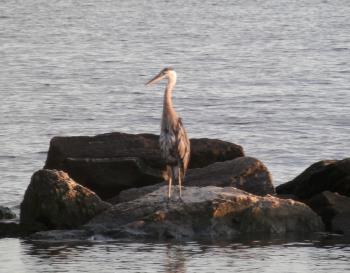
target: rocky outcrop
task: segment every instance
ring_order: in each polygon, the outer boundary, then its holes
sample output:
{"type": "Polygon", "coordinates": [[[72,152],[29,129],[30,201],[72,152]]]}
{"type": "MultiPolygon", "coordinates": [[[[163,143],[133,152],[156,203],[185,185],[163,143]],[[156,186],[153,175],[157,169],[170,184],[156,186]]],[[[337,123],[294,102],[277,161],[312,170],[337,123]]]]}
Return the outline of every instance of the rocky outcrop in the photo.
{"type": "MultiPolygon", "coordinates": [[[[63,170],[69,174],[74,180],[97,193],[101,198],[106,199],[113,197],[123,190],[136,187],[141,187],[156,184],[163,181],[163,176],[164,164],[161,159],[158,144],[158,136],[150,134],[137,134],[111,133],[89,137],[84,136],[78,137],[54,137],[51,141],[45,168],[63,170]]],[[[231,143],[213,139],[191,139],[191,155],[190,168],[197,168],[204,167],[215,162],[220,161],[230,160],[244,155],[242,147],[231,143]]]]}
{"type": "Polygon", "coordinates": [[[350,198],[336,193],[326,191],[312,197],[307,203],[311,208],[321,216],[327,230],[348,235],[350,235],[350,198]]]}
{"type": "Polygon", "coordinates": [[[318,213],[322,218],[328,231],[346,234],[349,234],[350,228],[350,173],[350,157],[342,160],[327,160],[316,162],[294,179],[291,181],[276,187],[276,194],[294,196],[295,199],[300,200],[310,205],[314,211],[318,213]]]}
{"type": "Polygon", "coordinates": [[[8,207],[0,206],[0,220],[3,219],[12,219],[16,218],[16,214],[9,209],[8,207]]]}
{"type": "Polygon", "coordinates": [[[51,229],[67,229],[79,227],[104,210],[111,205],[102,201],[95,193],[84,187],[78,184],[74,181],[63,171],[49,170],[40,170],[33,174],[31,181],[25,193],[23,201],[21,204],[20,222],[22,227],[27,230],[33,231],[51,229]]]}
{"type": "Polygon", "coordinates": [[[338,192],[340,194],[350,196],[350,158],[342,160],[334,160],[320,161],[312,165],[290,182],[280,185],[276,189],[277,194],[290,194],[294,195],[301,200],[306,200],[324,191],[338,192]]]}
{"type": "Polygon", "coordinates": [[[292,200],[281,199],[271,196],[259,197],[231,187],[222,188],[210,186],[206,187],[186,187],[183,192],[182,200],[176,200],[177,196],[169,202],[165,199],[167,188],[166,186],[135,200],[115,205],[110,209],[92,219],[84,228],[95,234],[100,234],[111,237],[151,237],[160,238],[193,239],[223,238],[227,239],[236,238],[244,234],[251,234],[252,238],[260,234],[268,235],[277,234],[282,235],[291,234],[303,234],[323,230],[323,225],[319,217],[306,205],[292,200]]]}
{"type": "MultiPolygon", "coordinates": [[[[188,170],[184,185],[185,187],[192,186],[203,187],[208,186],[227,187],[231,186],[253,194],[262,196],[275,193],[270,172],[262,162],[252,157],[240,157],[233,160],[222,162],[217,162],[206,167],[188,170]]],[[[165,182],[159,184],[138,188],[134,188],[123,191],[117,196],[109,201],[114,204],[121,202],[130,201],[141,197],[146,194],[150,193],[165,185],[165,182]]]]}

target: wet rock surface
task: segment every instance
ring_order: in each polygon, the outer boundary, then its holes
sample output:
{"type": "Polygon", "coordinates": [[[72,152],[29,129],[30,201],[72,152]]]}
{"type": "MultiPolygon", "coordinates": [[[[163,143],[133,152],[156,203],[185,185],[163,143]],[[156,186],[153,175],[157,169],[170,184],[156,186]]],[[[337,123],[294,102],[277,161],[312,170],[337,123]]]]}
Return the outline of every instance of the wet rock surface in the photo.
{"type": "MultiPolygon", "coordinates": [[[[96,192],[101,198],[106,199],[113,197],[123,190],[136,187],[141,187],[159,183],[163,181],[163,176],[164,164],[160,156],[158,140],[158,136],[150,134],[137,134],[111,133],[89,137],[85,136],[75,137],[54,137],[51,141],[45,168],[63,170],[67,172],[74,180],[96,192]]],[[[191,159],[189,168],[198,168],[203,167],[218,161],[230,160],[244,155],[242,147],[238,145],[220,140],[203,138],[201,139],[191,139],[191,159]]]]}
{"type": "Polygon", "coordinates": [[[33,174],[31,181],[25,193],[21,206],[20,222],[22,227],[26,230],[30,231],[34,231],[52,229],[67,229],[79,227],[104,210],[111,206],[103,201],[92,191],[78,184],[73,180],[63,171],[49,170],[40,170],[33,174]]]}

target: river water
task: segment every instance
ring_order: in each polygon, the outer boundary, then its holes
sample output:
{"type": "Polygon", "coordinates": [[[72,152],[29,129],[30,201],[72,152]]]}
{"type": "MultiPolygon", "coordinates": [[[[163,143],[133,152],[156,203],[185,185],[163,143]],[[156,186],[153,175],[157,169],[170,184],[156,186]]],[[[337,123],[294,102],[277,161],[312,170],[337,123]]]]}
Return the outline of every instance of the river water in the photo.
{"type": "MultiPolygon", "coordinates": [[[[117,0],[0,0],[0,173],[1,185],[0,204],[17,209],[32,173],[43,166],[50,139],[57,135],[92,135],[114,131],[134,133],[143,132],[158,133],[162,108],[163,83],[146,89],[144,83],[166,66],[172,65],[178,73],[178,83],[174,92],[174,106],[182,117],[190,137],[205,137],[218,138],[242,145],[247,155],[257,157],[265,163],[271,172],[276,185],[290,180],[311,164],[322,159],[341,159],[350,155],[350,2],[346,0],[211,0],[205,1],[117,0]]],[[[16,239],[0,239],[0,272],[4,266],[14,272],[92,272],[112,266],[124,272],[213,272],[215,268],[222,271],[309,272],[316,266],[320,272],[332,268],[349,269],[342,259],[349,258],[349,246],[324,248],[314,243],[292,245],[276,244],[250,246],[222,245],[205,246],[199,243],[176,245],[145,243],[119,242],[72,246],[38,246],[16,239]]]]}

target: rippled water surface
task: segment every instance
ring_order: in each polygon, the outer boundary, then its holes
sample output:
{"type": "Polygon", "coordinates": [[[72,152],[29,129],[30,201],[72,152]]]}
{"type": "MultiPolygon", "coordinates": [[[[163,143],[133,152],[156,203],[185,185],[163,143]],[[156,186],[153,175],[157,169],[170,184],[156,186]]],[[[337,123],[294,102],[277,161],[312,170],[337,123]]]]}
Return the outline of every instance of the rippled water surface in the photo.
{"type": "Polygon", "coordinates": [[[1,257],[8,257],[0,272],[34,272],[126,272],[165,272],[170,273],[201,272],[205,273],[220,272],[274,272],[278,273],[323,272],[350,272],[350,245],[336,244],[330,246],[326,244],[306,242],[302,243],[293,243],[253,242],[249,244],[235,243],[218,244],[194,243],[158,243],[118,242],[81,244],[77,243],[61,243],[51,244],[16,240],[15,242],[5,239],[0,246],[1,257]]]}
{"type": "MultiPolygon", "coordinates": [[[[114,131],[158,133],[162,106],[163,84],[146,89],[144,83],[165,66],[172,65],[178,72],[178,82],[174,94],[175,107],[182,117],[190,137],[209,137],[223,139],[242,145],[248,155],[261,159],[271,171],[276,185],[291,179],[312,163],[321,159],[340,159],[350,155],[350,93],[350,2],[346,0],[221,0],[200,1],[188,0],[168,1],[154,0],[102,1],[82,0],[0,0],[0,175],[1,185],[0,204],[13,207],[19,204],[32,173],[43,166],[50,139],[56,135],[92,135],[114,131]]],[[[172,266],[192,272],[213,272],[212,268],[204,266],[207,262],[224,271],[238,269],[253,271],[279,271],[278,265],[284,260],[291,263],[288,257],[294,257],[297,264],[286,266],[284,272],[310,272],[315,265],[325,271],[330,261],[338,257],[349,257],[347,249],[336,249],[334,253],[323,248],[272,246],[249,248],[209,248],[203,251],[201,245],[178,246],[131,244],[124,248],[117,244],[99,244],[90,246],[37,248],[19,240],[0,240],[1,252],[10,248],[14,256],[0,255],[0,264],[17,262],[18,269],[12,272],[41,272],[45,271],[76,272],[96,263],[102,268],[109,266],[106,262],[112,261],[115,268],[124,268],[125,272],[137,271],[141,272],[170,271],[172,266]]]]}

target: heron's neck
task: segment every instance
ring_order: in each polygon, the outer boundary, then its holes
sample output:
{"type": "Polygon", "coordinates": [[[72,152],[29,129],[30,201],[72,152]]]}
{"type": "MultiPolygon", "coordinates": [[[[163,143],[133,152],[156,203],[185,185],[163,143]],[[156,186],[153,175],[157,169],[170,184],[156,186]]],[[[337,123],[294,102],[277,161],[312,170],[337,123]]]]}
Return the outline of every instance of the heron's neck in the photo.
{"type": "Polygon", "coordinates": [[[168,79],[168,82],[165,91],[164,98],[164,102],[163,109],[164,113],[167,112],[173,114],[173,112],[175,113],[172,102],[172,92],[175,86],[176,82],[176,78],[171,77],[171,78],[168,79]]]}

